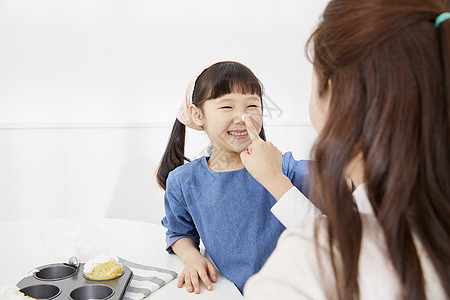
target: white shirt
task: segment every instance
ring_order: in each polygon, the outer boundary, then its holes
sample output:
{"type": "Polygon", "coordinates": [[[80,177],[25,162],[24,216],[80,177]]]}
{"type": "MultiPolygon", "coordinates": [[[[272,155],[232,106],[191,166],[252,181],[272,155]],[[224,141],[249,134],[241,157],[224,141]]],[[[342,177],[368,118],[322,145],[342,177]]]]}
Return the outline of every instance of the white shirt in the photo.
{"type": "MultiPolygon", "coordinates": [[[[295,187],[293,187],[285,193],[270,210],[286,228],[292,228],[306,218],[312,216],[316,216],[321,214],[320,210],[295,187]]],[[[354,190],[353,195],[357,206],[360,213],[373,215],[373,210],[367,195],[366,183],[361,184],[354,190]]]]}
{"type": "MultiPolygon", "coordinates": [[[[248,280],[244,289],[244,297],[249,300],[308,299],[337,299],[333,269],[330,259],[327,229],[328,225],[326,216],[316,216],[316,211],[309,206],[306,197],[290,189],[271,210],[288,227],[295,223],[299,224],[284,231],[279,240],[276,248],[262,269],[248,280]],[[318,241],[314,240],[316,225],[318,230],[318,241]],[[321,254],[321,268],[317,259],[317,253],[321,254]],[[299,209],[306,207],[309,217],[299,209]],[[299,218],[303,218],[303,222],[299,222],[299,218]]],[[[366,185],[362,184],[352,193],[361,213],[362,231],[361,247],[358,268],[358,281],[360,293],[360,299],[368,300],[391,299],[403,299],[402,294],[401,282],[390,260],[382,228],[374,215],[366,193],[366,185]]],[[[416,247],[421,264],[425,283],[425,292],[428,300],[447,299],[439,278],[427,254],[420,241],[413,235],[416,247]]]]}

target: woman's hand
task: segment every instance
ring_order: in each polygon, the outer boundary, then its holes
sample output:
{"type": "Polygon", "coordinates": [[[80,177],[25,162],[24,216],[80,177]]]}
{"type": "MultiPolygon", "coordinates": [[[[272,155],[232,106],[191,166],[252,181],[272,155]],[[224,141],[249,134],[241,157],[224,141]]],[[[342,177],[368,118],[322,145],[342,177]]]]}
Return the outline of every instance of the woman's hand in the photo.
{"type": "Polygon", "coordinates": [[[282,152],[270,142],[265,142],[260,138],[256,129],[254,126],[250,116],[245,115],[245,122],[248,134],[252,142],[248,147],[246,151],[241,152],[240,156],[243,163],[248,172],[272,194],[277,201],[293,186],[289,179],[282,172],[282,152]]]}
{"type": "Polygon", "coordinates": [[[194,253],[189,257],[185,259],[185,267],[180,276],[178,280],[177,287],[181,288],[185,283],[188,293],[194,292],[196,294],[200,294],[200,288],[199,277],[208,290],[212,290],[212,282],[216,282],[217,276],[216,270],[211,262],[197,251],[197,253],[194,253]]]}

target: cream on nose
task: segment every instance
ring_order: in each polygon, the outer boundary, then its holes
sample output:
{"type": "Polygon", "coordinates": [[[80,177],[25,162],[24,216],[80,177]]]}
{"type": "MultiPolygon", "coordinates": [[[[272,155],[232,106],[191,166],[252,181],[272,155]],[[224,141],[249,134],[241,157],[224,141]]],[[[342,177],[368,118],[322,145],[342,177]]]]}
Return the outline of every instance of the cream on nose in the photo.
{"type": "Polygon", "coordinates": [[[242,120],[244,120],[242,115],[238,114],[234,116],[233,121],[235,123],[240,123],[244,121],[242,120]]]}
{"type": "Polygon", "coordinates": [[[243,114],[241,118],[243,122],[244,120],[245,122],[245,117],[247,114],[248,117],[252,116],[248,113],[244,114],[243,114]]]}

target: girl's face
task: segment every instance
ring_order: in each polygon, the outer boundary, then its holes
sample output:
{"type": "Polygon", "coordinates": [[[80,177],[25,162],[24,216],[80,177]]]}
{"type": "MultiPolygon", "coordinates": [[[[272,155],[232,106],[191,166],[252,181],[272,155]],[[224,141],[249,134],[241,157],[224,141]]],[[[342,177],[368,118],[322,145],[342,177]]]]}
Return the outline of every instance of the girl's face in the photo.
{"type": "Polygon", "coordinates": [[[260,97],[256,95],[248,95],[237,93],[231,93],[215,99],[205,101],[202,110],[198,110],[199,114],[198,119],[199,123],[205,130],[213,146],[213,151],[225,152],[225,154],[230,154],[239,153],[247,149],[251,142],[250,138],[246,129],[245,123],[242,119],[243,114],[250,114],[255,127],[260,133],[262,126],[262,110],[260,97]]]}
{"type": "Polygon", "coordinates": [[[327,91],[321,96],[319,95],[318,80],[317,75],[315,71],[313,71],[312,78],[312,85],[310,98],[309,113],[312,124],[319,136],[323,128],[327,119],[328,112],[328,108],[331,97],[331,83],[329,83],[327,91]]]}

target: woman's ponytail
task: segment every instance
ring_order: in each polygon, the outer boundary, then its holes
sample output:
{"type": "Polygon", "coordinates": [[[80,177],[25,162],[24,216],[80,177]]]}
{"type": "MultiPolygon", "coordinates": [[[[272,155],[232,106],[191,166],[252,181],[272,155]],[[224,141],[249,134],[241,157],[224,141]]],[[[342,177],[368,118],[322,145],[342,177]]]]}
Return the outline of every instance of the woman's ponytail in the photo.
{"type": "MultiPolygon", "coordinates": [[[[450,138],[450,55],[449,57],[450,49],[450,20],[446,20],[440,24],[439,28],[438,28],[440,36],[441,56],[443,68],[444,82],[444,90],[447,108],[447,112],[449,129],[449,140],[450,138]]],[[[446,8],[450,10],[450,6],[446,8]]]]}
{"type": "Polygon", "coordinates": [[[186,126],[176,119],[173,126],[172,130],[166,149],[162,158],[156,175],[158,183],[165,191],[166,187],[166,181],[169,173],[173,170],[179,166],[183,165],[187,161],[191,161],[184,156],[185,142],[185,136],[186,126]]]}

